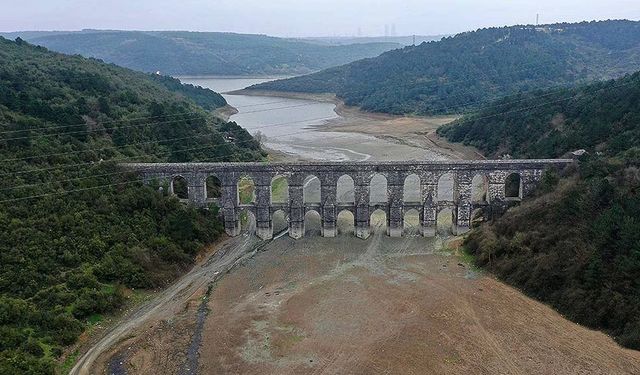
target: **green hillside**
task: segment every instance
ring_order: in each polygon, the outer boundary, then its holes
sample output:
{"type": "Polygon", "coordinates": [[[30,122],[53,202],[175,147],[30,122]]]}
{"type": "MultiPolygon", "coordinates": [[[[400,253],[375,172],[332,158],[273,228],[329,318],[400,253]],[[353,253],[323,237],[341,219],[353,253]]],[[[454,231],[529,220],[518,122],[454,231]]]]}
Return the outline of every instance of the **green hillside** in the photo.
{"type": "Polygon", "coordinates": [[[453,141],[460,141],[479,147],[487,156],[494,157],[510,154],[515,157],[532,158],[558,157],[570,151],[583,148],[588,151],[576,166],[557,174],[552,172],[547,173],[535,198],[509,210],[503,217],[474,231],[466,240],[466,246],[476,257],[477,263],[532,296],[553,305],[563,314],[574,321],[610,333],[621,345],[640,350],[640,162],[640,72],[615,80],[561,90],[547,90],[506,98],[439,130],[440,134],[453,141]]]}
{"type": "Polygon", "coordinates": [[[119,161],[244,161],[261,159],[263,155],[258,144],[238,125],[217,120],[195,102],[212,109],[224,104],[219,95],[207,90],[178,85],[175,80],[144,74],[80,57],[57,54],[21,41],[13,42],[0,38],[0,173],[4,181],[0,193],[0,374],[54,374],[56,360],[87,326],[101,320],[102,315],[116,311],[137,290],[165,285],[188,268],[199,250],[219,236],[222,228],[213,210],[196,210],[159,191],[157,186],[143,186],[137,176],[125,174],[114,165],[119,161]]]}
{"type": "Polygon", "coordinates": [[[491,157],[500,157],[506,153],[515,157],[558,157],[567,152],[583,149],[593,152],[600,151],[612,156],[635,146],[640,146],[640,72],[619,79],[566,89],[532,92],[502,99],[473,114],[439,129],[438,133],[452,141],[475,146],[491,157]]]}
{"type": "Polygon", "coordinates": [[[376,58],[368,59],[305,76],[256,85],[250,89],[319,93],[335,93],[349,105],[359,106],[366,111],[424,115],[465,112],[476,109],[498,97],[553,86],[570,85],[587,80],[614,78],[640,69],[640,23],[629,21],[606,21],[574,24],[558,24],[541,27],[519,26],[483,29],[416,46],[388,52],[376,58]]]}
{"type": "MultiPolygon", "coordinates": [[[[299,40],[278,38],[261,35],[172,31],[153,32],[131,31],[104,31],[88,30],[83,32],[78,32],[47,34],[25,33],[25,39],[34,44],[41,45],[55,51],[92,57],[132,69],[147,72],[159,72],[172,75],[281,75],[303,74],[347,63],[364,58],[377,56],[384,52],[401,46],[395,43],[370,43],[347,45],[325,45],[299,40]]],[[[11,33],[12,38],[22,33],[11,33]]]]}

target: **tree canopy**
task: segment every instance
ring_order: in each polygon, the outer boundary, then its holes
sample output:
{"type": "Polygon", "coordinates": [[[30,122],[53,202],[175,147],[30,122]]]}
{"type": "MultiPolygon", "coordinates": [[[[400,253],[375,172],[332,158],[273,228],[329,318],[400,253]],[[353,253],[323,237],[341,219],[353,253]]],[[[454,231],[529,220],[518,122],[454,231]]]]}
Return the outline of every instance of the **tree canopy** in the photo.
{"type": "Polygon", "coordinates": [[[358,106],[367,111],[397,114],[414,114],[425,115],[472,112],[501,96],[555,86],[567,86],[586,81],[615,78],[636,70],[640,63],[640,56],[635,53],[640,45],[640,22],[626,21],[604,21],[573,24],[559,24],[540,26],[517,26],[483,29],[385,53],[378,57],[355,62],[309,75],[260,84],[249,89],[318,93],[334,93],[348,105],[358,106]]]}
{"type": "Polygon", "coordinates": [[[123,172],[115,165],[119,161],[255,161],[264,156],[258,143],[238,125],[214,119],[202,106],[213,109],[225,104],[219,95],[208,90],[182,85],[174,79],[139,73],[90,59],[53,53],[20,40],[13,42],[0,38],[0,172],[3,182],[0,192],[0,374],[54,374],[56,360],[91,322],[99,321],[101,314],[115,312],[138,288],[152,288],[164,285],[185,271],[201,248],[218,237],[223,229],[214,210],[196,210],[159,191],[159,186],[144,186],[137,177],[123,172]]]}

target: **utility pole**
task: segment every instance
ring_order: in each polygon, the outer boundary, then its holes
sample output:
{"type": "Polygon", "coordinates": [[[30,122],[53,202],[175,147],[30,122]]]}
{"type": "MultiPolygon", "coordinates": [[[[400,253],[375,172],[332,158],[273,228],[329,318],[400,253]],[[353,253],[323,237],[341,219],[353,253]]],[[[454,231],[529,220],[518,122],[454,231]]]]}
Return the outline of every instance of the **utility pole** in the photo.
{"type": "Polygon", "coordinates": [[[539,13],[537,13],[536,16],[536,26],[540,25],[539,24],[539,13]]]}

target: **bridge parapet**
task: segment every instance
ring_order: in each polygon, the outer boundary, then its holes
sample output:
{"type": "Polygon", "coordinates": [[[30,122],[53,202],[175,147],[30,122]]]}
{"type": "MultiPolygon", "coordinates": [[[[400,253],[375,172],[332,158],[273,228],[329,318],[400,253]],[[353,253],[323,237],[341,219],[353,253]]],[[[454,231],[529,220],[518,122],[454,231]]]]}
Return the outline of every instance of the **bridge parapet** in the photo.
{"type": "Polygon", "coordinates": [[[470,230],[473,210],[477,207],[502,207],[509,201],[522,199],[531,193],[541,179],[545,168],[562,168],[574,162],[570,159],[533,159],[526,160],[436,161],[368,162],[238,163],[134,163],[121,164],[124,168],[141,174],[145,181],[159,180],[168,184],[170,193],[174,192],[173,183],[177,177],[185,178],[188,188],[188,201],[199,207],[204,207],[212,200],[207,195],[207,178],[216,177],[220,184],[220,196],[216,197],[221,209],[226,232],[233,237],[241,233],[240,213],[244,210],[252,213],[256,220],[256,234],[265,240],[273,237],[273,214],[280,209],[288,216],[289,234],[296,239],[305,235],[305,215],[310,211],[319,211],[322,223],[322,236],[332,237],[337,234],[336,222],[338,214],[344,210],[352,211],[354,218],[355,234],[362,239],[370,235],[370,214],[380,208],[386,213],[388,235],[402,236],[404,228],[404,216],[408,210],[418,210],[422,235],[429,236],[435,235],[438,215],[444,210],[451,210],[454,234],[460,234],[470,230]],[[278,176],[285,178],[288,183],[288,203],[272,203],[271,182],[278,176]],[[238,184],[243,177],[251,178],[255,187],[255,202],[249,205],[240,205],[238,184]],[[338,201],[338,179],[345,175],[352,178],[355,201],[348,203],[338,201]],[[311,175],[320,181],[319,202],[304,202],[305,181],[311,175]],[[376,175],[382,175],[386,181],[386,202],[372,202],[371,186],[376,175]],[[417,199],[413,202],[405,201],[408,178],[415,175],[419,180],[417,199]],[[438,196],[440,186],[446,177],[452,177],[453,198],[438,196]],[[474,182],[479,176],[483,182],[484,202],[480,206],[474,201],[474,182]],[[520,185],[516,196],[508,197],[505,190],[507,179],[516,175],[520,185]]]}

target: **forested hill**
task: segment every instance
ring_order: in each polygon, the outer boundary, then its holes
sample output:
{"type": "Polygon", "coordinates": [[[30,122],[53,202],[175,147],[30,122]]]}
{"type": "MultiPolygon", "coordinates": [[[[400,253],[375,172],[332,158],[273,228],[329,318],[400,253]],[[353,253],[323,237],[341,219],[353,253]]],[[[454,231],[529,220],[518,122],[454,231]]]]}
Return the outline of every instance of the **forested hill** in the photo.
{"type": "Polygon", "coordinates": [[[530,26],[517,26],[485,29],[464,33],[437,41],[388,52],[376,58],[368,59],[305,76],[261,84],[250,89],[320,93],[335,93],[349,105],[359,106],[366,111],[424,115],[448,113],[460,113],[478,108],[499,96],[564,84],[569,85],[586,80],[615,78],[625,73],[640,70],[640,22],[626,21],[605,21],[573,24],[557,24],[538,27],[530,26]]]}
{"type": "Polygon", "coordinates": [[[618,79],[565,89],[552,89],[522,94],[502,99],[473,114],[440,128],[437,133],[454,142],[462,142],[476,147],[490,157],[500,157],[506,154],[519,158],[541,157],[546,158],[559,157],[570,151],[585,149],[590,152],[605,152],[608,156],[613,156],[632,147],[640,146],[640,72],[618,79]]]}
{"type": "Polygon", "coordinates": [[[528,294],[556,307],[564,316],[590,327],[604,330],[626,347],[640,349],[640,171],[640,72],[619,79],[563,90],[547,90],[506,98],[439,130],[440,134],[453,141],[463,141],[479,148],[491,158],[509,154],[515,157],[534,158],[559,157],[569,151],[584,149],[588,151],[575,166],[559,173],[548,171],[536,196],[509,210],[503,217],[474,231],[466,240],[466,246],[476,257],[477,263],[528,294]]]}
{"type": "Polygon", "coordinates": [[[226,33],[168,31],[151,32],[135,31],[109,31],[87,30],[82,32],[54,33],[10,33],[10,37],[14,38],[25,34],[23,38],[34,44],[41,45],[59,52],[97,58],[132,69],[147,72],[159,72],[172,75],[281,75],[304,74],[374,56],[402,46],[395,43],[371,43],[344,45],[324,45],[308,41],[272,37],[261,35],[253,35],[226,33]]]}
{"type": "Polygon", "coordinates": [[[236,124],[219,122],[195,102],[214,108],[222,104],[218,95],[210,91],[179,85],[175,80],[137,72],[77,56],[65,56],[21,41],[13,42],[0,38],[0,174],[3,180],[0,197],[0,374],[53,374],[65,347],[74,342],[85,328],[100,321],[103,315],[119,309],[128,298],[137,298],[140,289],[160,287],[187,269],[203,245],[212,242],[223,230],[213,211],[198,210],[183,205],[175,198],[166,196],[156,187],[142,185],[138,176],[125,174],[114,164],[124,161],[245,161],[262,159],[263,155],[257,142],[236,124]]]}

